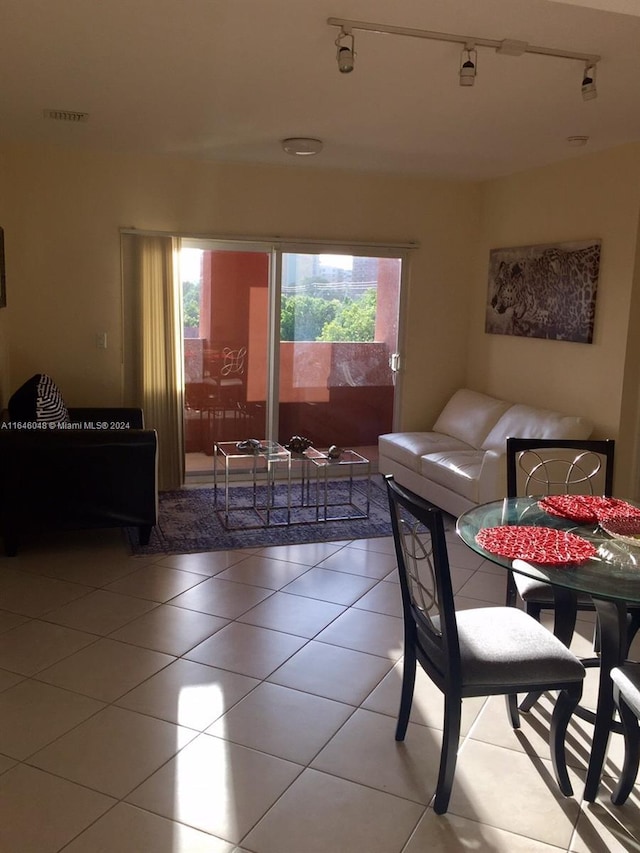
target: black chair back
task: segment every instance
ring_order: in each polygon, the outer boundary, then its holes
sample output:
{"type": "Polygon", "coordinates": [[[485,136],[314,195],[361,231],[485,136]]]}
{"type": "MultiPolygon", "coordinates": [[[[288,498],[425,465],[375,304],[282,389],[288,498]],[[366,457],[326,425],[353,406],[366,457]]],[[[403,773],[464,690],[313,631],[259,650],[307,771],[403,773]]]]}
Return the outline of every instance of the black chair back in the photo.
{"type": "Polygon", "coordinates": [[[405,633],[405,648],[415,647],[417,659],[440,688],[460,680],[460,654],[452,588],[442,512],[436,507],[405,489],[388,476],[387,483],[402,598],[405,633]]]}
{"type": "MultiPolygon", "coordinates": [[[[613,486],[615,441],[610,439],[596,440],[542,439],[511,437],[506,442],[507,496],[512,498],[567,494],[612,496],[613,486]]],[[[515,606],[521,596],[527,613],[540,621],[542,609],[554,611],[554,632],[568,647],[572,640],[578,611],[594,611],[592,598],[585,594],[575,595],[553,589],[549,584],[509,572],[506,587],[506,605],[515,606]]],[[[527,696],[520,706],[520,710],[529,710],[538,699],[533,693],[527,696]]],[[[630,640],[640,624],[640,612],[638,618],[629,629],[630,640]]],[[[595,657],[583,662],[594,666],[599,660],[595,657]]],[[[594,645],[598,646],[599,640],[594,636],[594,645]]]]}
{"type": "Polygon", "coordinates": [[[611,439],[595,440],[539,439],[509,437],[506,447],[507,483],[507,497],[570,494],[600,494],[608,497],[612,496],[613,485],[615,441],[611,439]]]}

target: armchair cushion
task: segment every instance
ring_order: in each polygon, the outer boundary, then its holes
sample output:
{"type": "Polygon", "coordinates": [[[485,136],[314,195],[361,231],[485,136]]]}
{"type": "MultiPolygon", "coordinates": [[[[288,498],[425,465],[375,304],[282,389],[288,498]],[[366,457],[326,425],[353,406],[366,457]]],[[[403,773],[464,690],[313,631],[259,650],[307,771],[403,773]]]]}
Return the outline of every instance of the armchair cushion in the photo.
{"type": "Polygon", "coordinates": [[[70,422],[69,414],[61,393],[54,381],[47,374],[35,374],[20,387],[12,396],[9,401],[8,406],[10,420],[14,423],[22,423],[45,422],[51,423],[70,422]]]}

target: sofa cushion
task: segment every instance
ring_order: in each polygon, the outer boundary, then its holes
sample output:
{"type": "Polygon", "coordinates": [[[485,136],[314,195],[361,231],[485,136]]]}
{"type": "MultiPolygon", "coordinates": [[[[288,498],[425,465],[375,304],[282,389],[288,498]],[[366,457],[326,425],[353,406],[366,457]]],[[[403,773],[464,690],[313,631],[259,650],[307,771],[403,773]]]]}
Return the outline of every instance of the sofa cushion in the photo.
{"type": "Polygon", "coordinates": [[[491,430],[511,404],[507,402],[467,389],[459,389],[451,398],[441,413],[433,427],[433,431],[443,433],[456,438],[475,448],[479,448],[491,430]]]}
{"type": "Polygon", "coordinates": [[[484,455],[483,451],[471,449],[467,450],[456,450],[440,452],[423,456],[420,461],[420,473],[427,479],[444,487],[474,503],[478,503],[479,497],[479,477],[484,455]]]}
{"type": "Polygon", "coordinates": [[[482,450],[505,451],[507,437],[516,437],[546,439],[550,438],[579,439],[587,439],[591,434],[593,427],[592,423],[585,418],[577,416],[566,416],[556,412],[532,407],[525,405],[517,404],[511,406],[486,437],[482,444],[482,450]]]}
{"type": "Polygon", "coordinates": [[[45,374],[35,374],[16,391],[9,400],[8,407],[10,420],[15,423],[52,422],[69,422],[69,414],[60,391],[51,378],[45,374]]]}
{"type": "Polygon", "coordinates": [[[420,471],[421,457],[427,454],[442,451],[471,449],[467,444],[451,436],[440,433],[428,432],[407,432],[405,433],[391,433],[379,436],[379,451],[380,455],[395,461],[414,471],[420,471]]]}

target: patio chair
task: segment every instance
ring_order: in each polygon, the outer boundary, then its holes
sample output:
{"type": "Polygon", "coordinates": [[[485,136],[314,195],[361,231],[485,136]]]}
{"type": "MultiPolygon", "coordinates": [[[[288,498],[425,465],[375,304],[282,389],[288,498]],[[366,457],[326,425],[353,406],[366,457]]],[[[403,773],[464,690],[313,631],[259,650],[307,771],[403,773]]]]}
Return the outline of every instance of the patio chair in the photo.
{"type": "Polygon", "coordinates": [[[566,763],[564,739],[569,720],[581,697],[585,670],[579,660],[553,635],[523,611],[512,607],[488,607],[455,612],[442,512],[438,508],[395,483],[391,474],[386,478],[402,597],[404,622],[404,659],[401,698],[395,737],[398,742],[405,739],[412,703],[417,662],[445,696],[444,727],[434,809],[440,815],[447,811],[454,777],[460,731],[462,699],[474,696],[506,695],[511,726],[519,728],[517,692],[560,690],[552,717],[549,735],[552,762],[560,791],[567,796],[572,794],[566,763]]]}
{"type": "Polygon", "coordinates": [[[625,747],[625,752],[623,766],[619,782],[611,796],[611,801],[616,805],[621,805],[627,800],[635,783],[640,761],[640,730],[637,723],[640,718],[640,664],[627,661],[619,667],[613,668],[610,673],[614,684],[614,700],[619,713],[623,728],[625,747]]]}
{"type": "Polygon", "coordinates": [[[213,415],[216,426],[215,434],[218,439],[236,438],[241,437],[238,432],[241,424],[246,423],[247,418],[246,391],[246,366],[247,346],[242,346],[238,348],[224,347],[220,354],[217,374],[211,373],[212,377],[209,381],[212,389],[209,411],[213,415]],[[229,421],[232,425],[231,431],[226,427],[229,421]]]}

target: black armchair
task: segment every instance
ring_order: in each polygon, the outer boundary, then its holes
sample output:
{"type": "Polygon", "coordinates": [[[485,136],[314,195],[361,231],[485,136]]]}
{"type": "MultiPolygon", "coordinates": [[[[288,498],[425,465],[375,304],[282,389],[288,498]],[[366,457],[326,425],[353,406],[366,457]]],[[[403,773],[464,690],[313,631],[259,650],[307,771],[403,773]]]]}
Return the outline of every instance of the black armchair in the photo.
{"type": "Polygon", "coordinates": [[[9,420],[0,424],[0,529],[7,557],[16,555],[20,541],[37,529],[71,529],[115,527],[138,527],[141,544],[146,544],[157,519],[157,432],[143,428],[143,414],[140,408],[70,408],[69,422],[18,424],[9,420]]]}

